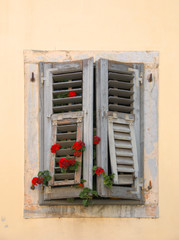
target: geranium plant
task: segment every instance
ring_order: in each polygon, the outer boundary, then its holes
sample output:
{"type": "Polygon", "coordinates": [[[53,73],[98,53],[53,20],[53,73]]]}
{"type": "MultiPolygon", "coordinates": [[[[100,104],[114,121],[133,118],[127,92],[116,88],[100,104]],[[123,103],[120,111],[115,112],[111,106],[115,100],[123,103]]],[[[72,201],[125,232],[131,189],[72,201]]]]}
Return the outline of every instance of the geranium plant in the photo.
{"type": "Polygon", "coordinates": [[[114,174],[108,175],[110,176],[106,175],[106,174],[103,168],[95,166],[93,168],[93,175],[95,175],[96,173],[97,176],[102,175],[104,178],[104,185],[109,188],[111,189],[113,184],[114,184],[114,174]]]}
{"type": "Polygon", "coordinates": [[[51,149],[51,153],[56,153],[56,151],[60,150],[61,146],[58,144],[54,144],[53,146],[52,144],[50,151],[51,149]]]}
{"type": "Polygon", "coordinates": [[[72,147],[72,148],[74,152],[74,156],[79,157],[80,157],[82,153],[85,149],[85,143],[80,140],[76,142],[75,142],[72,147]]]}
{"type": "Polygon", "coordinates": [[[76,171],[78,168],[80,164],[79,162],[72,158],[68,159],[69,158],[60,158],[59,161],[59,167],[61,168],[61,172],[64,173],[65,173],[69,170],[72,171],[76,171]]]}
{"type": "Polygon", "coordinates": [[[38,177],[34,177],[32,180],[32,184],[31,189],[34,190],[35,188],[35,186],[39,185],[44,186],[48,186],[48,182],[50,181],[52,177],[50,175],[49,171],[47,170],[43,171],[39,171],[38,173],[38,177]]]}

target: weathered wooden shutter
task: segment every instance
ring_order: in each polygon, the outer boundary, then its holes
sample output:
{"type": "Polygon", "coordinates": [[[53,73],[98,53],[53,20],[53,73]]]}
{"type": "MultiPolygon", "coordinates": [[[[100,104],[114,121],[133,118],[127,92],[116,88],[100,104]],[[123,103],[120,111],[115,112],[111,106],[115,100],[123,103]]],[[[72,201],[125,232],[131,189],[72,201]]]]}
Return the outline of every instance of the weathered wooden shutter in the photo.
{"type": "Polygon", "coordinates": [[[141,164],[140,143],[140,96],[139,69],[135,69],[135,65],[131,64],[126,64],[114,61],[104,59],[100,59],[96,65],[96,80],[97,90],[96,98],[97,106],[96,104],[97,112],[97,135],[101,137],[101,142],[97,147],[97,165],[102,167],[107,174],[113,173],[115,174],[113,186],[111,190],[104,185],[102,176],[98,176],[97,183],[98,192],[100,196],[105,197],[128,199],[140,199],[140,182],[139,165],[141,164]]]}
{"type": "Polygon", "coordinates": [[[74,197],[79,197],[81,189],[73,187],[72,185],[79,184],[81,179],[81,171],[83,165],[83,177],[86,181],[85,186],[92,188],[92,184],[93,146],[92,144],[93,128],[93,58],[71,62],[55,63],[44,63],[44,144],[44,163],[43,170],[49,170],[52,176],[52,180],[49,182],[50,187],[45,188],[44,200],[47,200],[69,198],[74,197]],[[81,163],[77,171],[69,173],[61,173],[58,162],[61,157],[69,157],[74,158],[72,147],[73,143],[79,140],[85,141],[86,149],[80,157],[75,159],[81,163]],[[50,152],[50,147],[57,142],[62,148],[54,154],[50,152]],[[74,97],[68,97],[69,91],[75,91],[78,95],[74,97]]]}

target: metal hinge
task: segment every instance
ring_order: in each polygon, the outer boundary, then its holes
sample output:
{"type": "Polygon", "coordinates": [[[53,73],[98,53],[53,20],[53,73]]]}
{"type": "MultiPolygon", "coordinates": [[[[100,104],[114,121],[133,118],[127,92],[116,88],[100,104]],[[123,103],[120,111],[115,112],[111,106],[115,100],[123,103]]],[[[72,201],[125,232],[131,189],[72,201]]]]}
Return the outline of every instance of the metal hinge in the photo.
{"type": "Polygon", "coordinates": [[[140,73],[139,82],[141,86],[143,83],[143,72],[140,73]]]}
{"type": "Polygon", "coordinates": [[[43,72],[41,72],[41,85],[44,85],[44,81],[46,80],[46,76],[45,78],[43,72]]]}

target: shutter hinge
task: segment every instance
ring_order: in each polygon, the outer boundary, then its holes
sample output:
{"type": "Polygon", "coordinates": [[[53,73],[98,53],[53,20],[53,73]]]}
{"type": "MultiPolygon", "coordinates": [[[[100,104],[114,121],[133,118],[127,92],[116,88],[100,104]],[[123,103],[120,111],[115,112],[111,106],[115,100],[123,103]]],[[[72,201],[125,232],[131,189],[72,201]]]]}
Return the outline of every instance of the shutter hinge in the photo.
{"type": "Polygon", "coordinates": [[[139,185],[143,191],[143,178],[141,178],[140,181],[139,185]]]}
{"type": "Polygon", "coordinates": [[[143,83],[143,72],[140,73],[139,82],[141,86],[143,83]]]}
{"type": "Polygon", "coordinates": [[[44,82],[46,79],[44,76],[43,72],[41,72],[41,85],[44,85],[44,82]]]}

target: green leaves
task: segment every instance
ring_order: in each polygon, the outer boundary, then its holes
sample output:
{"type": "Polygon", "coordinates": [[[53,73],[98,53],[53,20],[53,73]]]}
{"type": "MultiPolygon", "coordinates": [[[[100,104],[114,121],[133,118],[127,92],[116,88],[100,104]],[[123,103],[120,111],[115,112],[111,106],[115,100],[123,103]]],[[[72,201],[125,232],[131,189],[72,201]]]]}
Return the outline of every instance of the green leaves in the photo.
{"type": "Polygon", "coordinates": [[[80,194],[80,198],[84,200],[82,202],[85,207],[88,207],[89,204],[91,204],[91,200],[92,200],[94,196],[97,197],[98,197],[98,196],[97,192],[91,189],[86,187],[87,188],[83,188],[82,192],[80,194]]]}
{"type": "Polygon", "coordinates": [[[112,174],[108,176],[105,174],[103,174],[104,180],[104,185],[109,188],[112,189],[112,186],[114,182],[114,174],[112,174]]]}
{"type": "Polygon", "coordinates": [[[43,184],[44,186],[48,186],[48,183],[52,178],[50,175],[49,171],[47,170],[43,171],[39,171],[38,173],[38,177],[43,178],[43,184]]]}
{"type": "Polygon", "coordinates": [[[68,93],[61,93],[57,95],[56,94],[55,98],[64,98],[68,97],[68,93]]]}
{"type": "MultiPolygon", "coordinates": [[[[104,180],[104,185],[109,188],[112,189],[112,185],[114,184],[114,174],[109,175],[108,177],[105,172],[103,173],[99,173],[99,176],[101,174],[103,176],[104,180]]],[[[96,166],[96,165],[94,165],[93,170],[93,175],[97,174],[95,172],[95,171],[97,168],[101,168],[96,166]]]]}
{"type": "Polygon", "coordinates": [[[77,161],[76,160],[74,165],[70,165],[69,168],[69,170],[77,171],[79,166],[80,166],[80,162],[77,161]]]}

